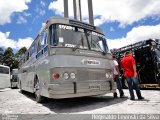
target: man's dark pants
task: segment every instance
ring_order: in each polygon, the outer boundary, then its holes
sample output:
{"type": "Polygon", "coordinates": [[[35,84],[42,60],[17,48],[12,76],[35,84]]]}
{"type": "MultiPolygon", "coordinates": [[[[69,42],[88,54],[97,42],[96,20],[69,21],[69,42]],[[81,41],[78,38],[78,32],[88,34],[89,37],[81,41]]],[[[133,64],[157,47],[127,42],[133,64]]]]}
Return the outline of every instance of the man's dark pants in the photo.
{"type": "Polygon", "coordinates": [[[126,78],[128,85],[130,95],[133,100],[135,98],[133,90],[133,85],[136,91],[137,97],[140,98],[142,97],[141,94],[138,84],[138,80],[137,77],[126,77],[126,78]]]}
{"type": "Polygon", "coordinates": [[[115,79],[117,86],[118,91],[119,89],[120,96],[123,96],[124,94],[123,90],[122,89],[122,85],[121,80],[117,74],[114,79],[115,79]]]}

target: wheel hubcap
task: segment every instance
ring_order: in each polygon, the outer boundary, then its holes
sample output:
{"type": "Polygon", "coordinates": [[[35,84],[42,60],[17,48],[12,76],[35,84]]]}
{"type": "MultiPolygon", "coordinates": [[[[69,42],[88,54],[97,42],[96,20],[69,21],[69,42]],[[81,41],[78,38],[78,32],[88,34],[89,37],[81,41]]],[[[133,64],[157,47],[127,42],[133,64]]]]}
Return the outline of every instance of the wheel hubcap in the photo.
{"type": "Polygon", "coordinates": [[[39,87],[39,83],[37,82],[35,86],[35,91],[36,99],[39,99],[40,93],[39,87]]]}

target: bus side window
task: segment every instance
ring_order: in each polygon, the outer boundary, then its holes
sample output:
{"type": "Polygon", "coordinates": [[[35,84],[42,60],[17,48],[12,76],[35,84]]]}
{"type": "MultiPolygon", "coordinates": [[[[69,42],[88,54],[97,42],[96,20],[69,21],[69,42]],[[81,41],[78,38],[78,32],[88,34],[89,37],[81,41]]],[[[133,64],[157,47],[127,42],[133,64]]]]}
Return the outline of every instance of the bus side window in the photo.
{"type": "Polygon", "coordinates": [[[38,45],[37,49],[37,53],[38,52],[42,49],[44,48],[47,43],[47,35],[45,30],[44,32],[42,32],[40,36],[37,41],[38,41],[37,47],[38,45]]]}
{"type": "Polygon", "coordinates": [[[5,74],[9,74],[9,68],[1,67],[0,68],[0,73],[5,74]]]}
{"type": "Polygon", "coordinates": [[[47,44],[47,35],[45,30],[43,33],[42,31],[41,37],[41,41],[40,39],[42,48],[47,44]]]}
{"type": "Polygon", "coordinates": [[[37,54],[41,49],[41,44],[40,37],[38,37],[36,41],[37,41],[37,54]]]}
{"type": "Polygon", "coordinates": [[[29,53],[28,51],[26,61],[29,59],[29,53]]]}
{"type": "Polygon", "coordinates": [[[50,45],[55,46],[56,46],[55,36],[55,32],[56,26],[55,25],[51,25],[49,29],[49,32],[50,36],[49,34],[50,38],[50,45]]]}
{"type": "Polygon", "coordinates": [[[35,52],[36,50],[36,46],[35,41],[31,47],[30,54],[31,57],[35,52]]]}

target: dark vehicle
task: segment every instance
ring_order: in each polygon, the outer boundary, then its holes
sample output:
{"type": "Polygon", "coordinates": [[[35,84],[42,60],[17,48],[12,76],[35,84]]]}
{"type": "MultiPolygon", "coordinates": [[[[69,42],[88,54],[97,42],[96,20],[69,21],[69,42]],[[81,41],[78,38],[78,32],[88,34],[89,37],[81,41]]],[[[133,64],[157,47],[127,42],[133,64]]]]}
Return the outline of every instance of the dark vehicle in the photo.
{"type": "MultiPolygon", "coordinates": [[[[117,49],[115,49],[111,50],[112,54],[116,56],[118,61],[120,62],[123,57],[125,52],[128,51],[132,51],[132,53],[135,59],[137,64],[137,68],[139,83],[141,88],[146,87],[155,87],[160,88],[160,40],[158,39],[154,40],[152,39],[148,39],[150,40],[146,40],[133,44],[117,49]]],[[[122,71],[122,83],[124,88],[127,87],[126,81],[122,71]]]]}
{"type": "Polygon", "coordinates": [[[18,86],[18,69],[12,69],[11,76],[11,88],[17,88],[18,86]]]}

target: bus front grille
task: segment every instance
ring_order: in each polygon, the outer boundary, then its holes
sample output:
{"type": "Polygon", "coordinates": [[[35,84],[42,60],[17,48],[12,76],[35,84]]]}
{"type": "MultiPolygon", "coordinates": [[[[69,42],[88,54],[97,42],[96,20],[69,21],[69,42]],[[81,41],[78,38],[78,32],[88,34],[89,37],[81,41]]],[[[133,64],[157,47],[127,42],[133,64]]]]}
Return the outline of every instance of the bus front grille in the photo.
{"type": "Polygon", "coordinates": [[[106,75],[106,71],[104,70],[78,70],[77,73],[77,81],[81,81],[92,80],[106,80],[105,73],[106,75]]]}

